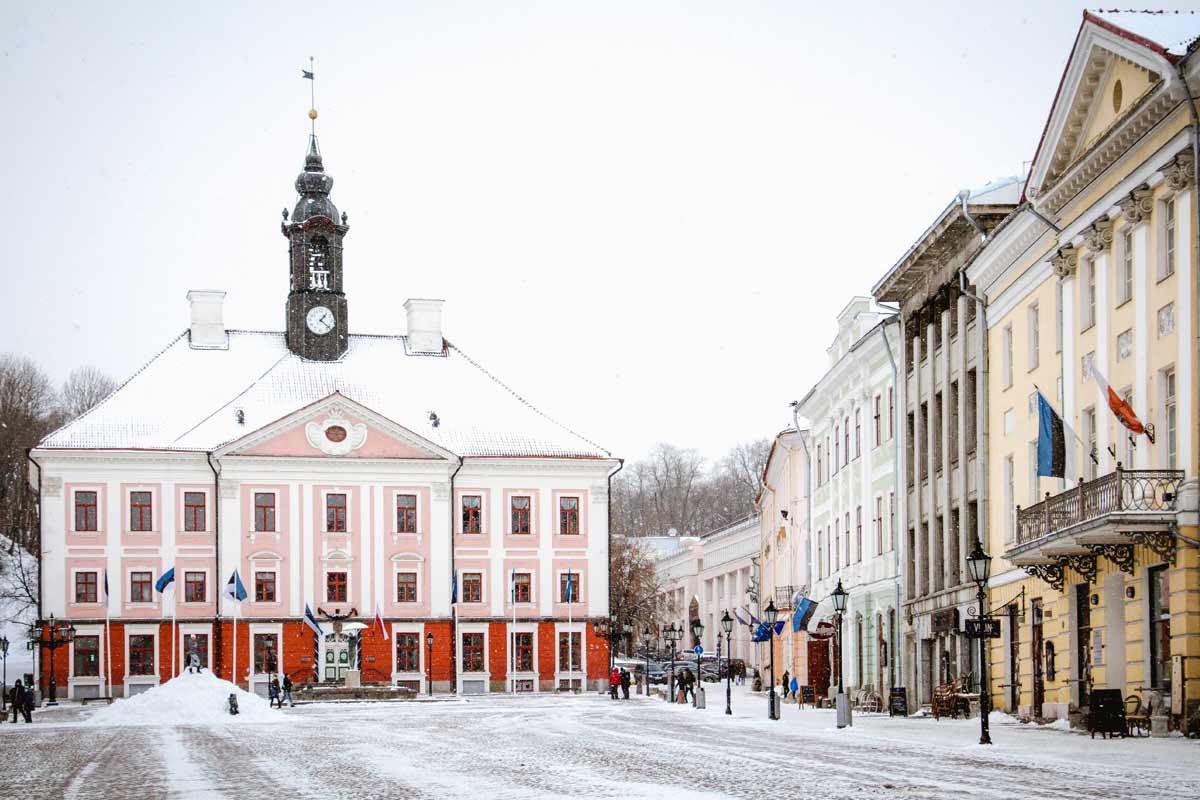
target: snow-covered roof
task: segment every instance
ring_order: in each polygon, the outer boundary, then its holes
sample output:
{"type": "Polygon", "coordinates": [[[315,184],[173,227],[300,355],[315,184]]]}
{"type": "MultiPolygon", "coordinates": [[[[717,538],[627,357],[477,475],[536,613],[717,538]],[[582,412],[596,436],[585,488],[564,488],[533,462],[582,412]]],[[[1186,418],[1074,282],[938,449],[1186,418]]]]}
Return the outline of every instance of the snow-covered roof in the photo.
{"type": "Polygon", "coordinates": [[[611,453],[544,414],[448,341],[446,356],[407,355],[405,336],[350,335],[347,353],[337,362],[306,361],[291,352],[278,332],[230,331],[228,350],[193,349],[185,331],[100,405],[45,438],[40,448],[211,451],[337,392],[455,454],[466,457],[524,457],[611,458],[611,453]],[[438,426],[431,424],[430,412],[437,415],[438,426]]]}
{"type": "Polygon", "coordinates": [[[1120,29],[1119,33],[1127,33],[1145,40],[1144,44],[1166,55],[1185,55],[1190,46],[1200,35],[1200,13],[1193,10],[1114,10],[1085,11],[1085,18],[1090,17],[1120,29]]]}

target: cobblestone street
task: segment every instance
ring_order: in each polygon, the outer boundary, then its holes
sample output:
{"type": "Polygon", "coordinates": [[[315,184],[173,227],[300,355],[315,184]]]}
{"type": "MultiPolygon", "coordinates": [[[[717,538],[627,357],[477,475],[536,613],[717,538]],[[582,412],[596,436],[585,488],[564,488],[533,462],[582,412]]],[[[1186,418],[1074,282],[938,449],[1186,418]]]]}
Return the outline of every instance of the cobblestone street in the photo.
{"type": "Polygon", "coordinates": [[[832,713],[785,706],[782,721],[769,722],[762,697],[739,696],[736,716],[725,717],[718,691],[709,691],[710,707],[703,711],[640,700],[616,704],[603,697],[493,697],[461,702],[309,705],[283,711],[277,723],[197,726],[99,726],[85,722],[94,710],[68,706],[37,714],[35,726],[0,725],[0,758],[12,766],[0,781],[0,796],[91,798],[151,797],[368,797],[423,798],[628,797],[843,798],[882,796],[908,798],[1194,797],[1200,778],[1199,745],[1179,739],[1092,740],[1082,735],[1018,724],[994,725],[992,748],[977,746],[978,722],[857,716],[853,730],[836,731],[832,713]]]}

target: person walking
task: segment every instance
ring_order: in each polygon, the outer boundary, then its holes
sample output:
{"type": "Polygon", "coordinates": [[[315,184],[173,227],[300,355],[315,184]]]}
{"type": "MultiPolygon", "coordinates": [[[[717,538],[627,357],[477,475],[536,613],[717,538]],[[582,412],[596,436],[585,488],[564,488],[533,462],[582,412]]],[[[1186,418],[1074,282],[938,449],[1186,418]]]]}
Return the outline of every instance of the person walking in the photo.
{"type": "Polygon", "coordinates": [[[626,670],[622,668],[620,675],[620,685],[624,701],[630,699],[629,690],[630,690],[631,678],[630,673],[626,670]]]}
{"type": "Polygon", "coordinates": [[[280,686],[277,678],[271,678],[269,685],[269,706],[282,708],[282,702],[280,698],[280,686]]]}
{"type": "Polygon", "coordinates": [[[281,708],[284,701],[289,702],[289,707],[294,707],[295,705],[294,699],[292,694],[294,685],[289,675],[284,674],[282,685],[282,697],[280,703],[281,708]]]}
{"type": "MultiPolygon", "coordinates": [[[[18,681],[17,685],[18,699],[14,702],[14,707],[19,707],[21,713],[26,723],[32,723],[31,714],[34,704],[34,693],[31,686],[27,686],[18,681]]],[[[17,720],[14,715],[14,722],[17,720]]]]}
{"type": "Polygon", "coordinates": [[[798,704],[800,701],[799,688],[798,679],[793,675],[790,682],[790,690],[793,698],[798,704]]]}
{"type": "Polygon", "coordinates": [[[19,715],[23,710],[24,698],[23,683],[18,679],[9,693],[8,699],[12,710],[12,722],[17,724],[19,715]]]}
{"type": "Polygon", "coordinates": [[[618,699],[617,691],[621,680],[620,670],[618,668],[614,667],[609,676],[610,688],[610,698],[614,701],[618,699]]]}

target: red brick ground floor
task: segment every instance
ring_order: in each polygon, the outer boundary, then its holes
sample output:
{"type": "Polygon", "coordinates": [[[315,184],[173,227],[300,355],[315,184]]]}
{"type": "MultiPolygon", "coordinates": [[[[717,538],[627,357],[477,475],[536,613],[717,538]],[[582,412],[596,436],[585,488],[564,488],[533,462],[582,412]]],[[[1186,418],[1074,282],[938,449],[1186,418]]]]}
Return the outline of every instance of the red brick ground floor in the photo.
{"type": "Polygon", "coordinates": [[[173,627],[170,620],[75,622],[75,640],[52,651],[45,647],[40,654],[40,687],[47,692],[52,668],[58,697],[130,696],[158,684],[185,670],[192,657],[224,679],[235,680],[243,687],[263,692],[271,674],[287,673],[296,684],[341,681],[353,665],[355,645],[363,684],[403,685],[420,692],[455,692],[552,691],[569,688],[598,689],[607,685],[609,641],[594,632],[591,622],[544,619],[517,622],[488,619],[453,622],[445,619],[386,621],[387,639],[373,623],[356,635],[350,624],[335,632],[330,621],[321,621],[324,637],[319,637],[299,619],[250,620],[181,620],[173,627]]]}

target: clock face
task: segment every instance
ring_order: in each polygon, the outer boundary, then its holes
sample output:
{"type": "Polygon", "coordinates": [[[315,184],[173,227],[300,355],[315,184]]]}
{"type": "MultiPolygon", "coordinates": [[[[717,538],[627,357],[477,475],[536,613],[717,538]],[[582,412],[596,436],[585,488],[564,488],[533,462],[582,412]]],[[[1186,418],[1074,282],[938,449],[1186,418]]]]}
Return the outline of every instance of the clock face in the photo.
{"type": "Polygon", "coordinates": [[[324,335],[333,329],[335,325],[335,320],[334,313],[328,308],[324,306],[315,306],[308,313],[306,317],[306,323],[309,330],[315,334],[320,335],[324,335]]]}

